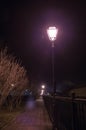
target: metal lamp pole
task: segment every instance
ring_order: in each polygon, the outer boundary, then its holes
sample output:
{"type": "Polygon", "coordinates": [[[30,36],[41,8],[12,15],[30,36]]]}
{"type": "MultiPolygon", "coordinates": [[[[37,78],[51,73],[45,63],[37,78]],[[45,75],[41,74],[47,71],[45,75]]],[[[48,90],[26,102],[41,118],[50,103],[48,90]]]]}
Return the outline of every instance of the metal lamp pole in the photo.
{"type": "Polygon", "coordinates": [[[54,75],[55,77],[54,72],[54,42],[52,42],[52,80],[53,92],[54,96],[56,91],[55,86],[55,79],[54,75]]]}

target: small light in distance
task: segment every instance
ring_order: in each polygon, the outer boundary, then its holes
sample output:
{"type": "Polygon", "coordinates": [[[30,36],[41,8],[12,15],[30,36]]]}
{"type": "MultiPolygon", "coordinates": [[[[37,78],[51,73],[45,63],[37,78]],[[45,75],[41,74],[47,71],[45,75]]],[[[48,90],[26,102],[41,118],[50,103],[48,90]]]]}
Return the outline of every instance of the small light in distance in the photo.
{"type": "Polygon", "coordinates": [[[41,89],[45,89],[45,85],[40,86],[43,88],[41,89]]]}

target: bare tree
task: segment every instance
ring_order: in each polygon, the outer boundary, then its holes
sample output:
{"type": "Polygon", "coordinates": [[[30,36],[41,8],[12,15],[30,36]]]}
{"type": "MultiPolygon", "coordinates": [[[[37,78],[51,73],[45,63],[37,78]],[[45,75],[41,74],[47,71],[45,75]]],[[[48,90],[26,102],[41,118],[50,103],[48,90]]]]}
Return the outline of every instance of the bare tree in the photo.
{"type": "Polygon", "coordinates": [[[25,68],[20,65],[22,64],[19,64],[19,63],[13,56],[8,54],[7,51],[6,47],[5,49],[0,51],[0,106],[2,105],[9,94],[14,93],[15,96],[15,94],[17,95],[15,101],[17,104],[18,102],[21,98],[22,92],[27,88],[28,84],[28,80],[25,68]]]}

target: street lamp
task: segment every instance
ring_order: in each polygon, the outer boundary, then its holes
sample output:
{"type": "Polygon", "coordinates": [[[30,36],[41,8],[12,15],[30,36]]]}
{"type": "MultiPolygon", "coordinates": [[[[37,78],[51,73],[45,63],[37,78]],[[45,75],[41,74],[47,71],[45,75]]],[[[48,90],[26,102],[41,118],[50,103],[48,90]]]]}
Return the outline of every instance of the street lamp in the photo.
{"type": "Polygon", "coordinates": [[[53,94],[53,130],[55,130],[55,98],[56,88],[55,84],[54,71],[54,41],[55,41],[57,36],[58,30],[55,26],[51,26],[53,27],[49,27],[47,30],[47,32],[50,42],[51,40],[52,46],[52,80],[53,94]]]}
{"type": "Polygon", "coordinates": [[[48,28],[47,31],[48,36],[50,41],[51,41],[52,45],[52,80],[53,92],[55,96],[56,90],[55,84],[54,71],[54,41],[55,41],[57,36],[58,30],[55,26],[52,26],[48,28]]]}
{"type": "Polygon", "coordinates": [[[45,85],[42,85],[41,88],[41,95],[40,93],[41,97],[44,93],[45,89],[45,85]]]}

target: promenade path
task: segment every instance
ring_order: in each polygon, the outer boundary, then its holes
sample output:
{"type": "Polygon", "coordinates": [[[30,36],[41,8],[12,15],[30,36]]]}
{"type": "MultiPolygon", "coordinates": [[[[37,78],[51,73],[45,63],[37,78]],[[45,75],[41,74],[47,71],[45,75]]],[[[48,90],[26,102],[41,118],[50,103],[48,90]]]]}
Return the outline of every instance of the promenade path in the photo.
{"type": "Polygon", "coordinates": [[[13,120],[11,124],[5,128],[1,130],[52,130],[52,125],[50,121],[46,110],[42,99],[41,98],[35,101],[28,101],[25,107],[25,111],[16,117],[17,118],[13,120]]]}

